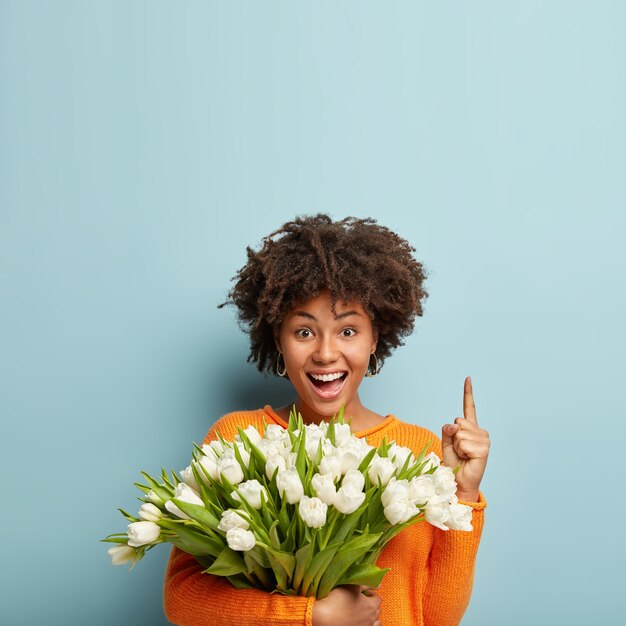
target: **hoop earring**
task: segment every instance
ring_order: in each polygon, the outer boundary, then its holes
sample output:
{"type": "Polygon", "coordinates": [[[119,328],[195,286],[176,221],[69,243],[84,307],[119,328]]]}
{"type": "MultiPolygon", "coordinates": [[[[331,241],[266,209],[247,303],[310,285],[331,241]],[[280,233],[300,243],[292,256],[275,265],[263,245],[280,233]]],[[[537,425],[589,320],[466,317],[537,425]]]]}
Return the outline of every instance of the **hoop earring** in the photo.
{"type": "Polygon", "coordinates": [[[380,367],[379,365],[379,361],[376,355],[376,351],[370,354],[370,358],[373,354],[375,362],[375,368],[373,372],[370,366],[370,363],[368,363],[368,368],[365,374],[365,377],[372,377],[378,374],[379,372],[380,367]]]}
{"type": "Polygon", "coordinates": [[[281,377],[285,377],[286,373],[287,373],[286,366],[284,362],[284,358],[283,353],[279,351],[276,362],[276,373],[281,377]],[[282,373],[280,369],[279,361],[282,356],[283,358],[283,368],[282,373]]]}

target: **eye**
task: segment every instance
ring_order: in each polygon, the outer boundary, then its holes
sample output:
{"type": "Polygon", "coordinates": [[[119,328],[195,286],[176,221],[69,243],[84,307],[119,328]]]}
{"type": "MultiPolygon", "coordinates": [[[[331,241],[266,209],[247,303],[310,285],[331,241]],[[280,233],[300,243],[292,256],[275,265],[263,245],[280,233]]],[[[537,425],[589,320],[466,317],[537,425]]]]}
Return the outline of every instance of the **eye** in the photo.
{"type": "Polygon", "coordinates": [[[356,329],[352,328],[344,328],[341,332],[343,337],[352,337],[356,335],[357,333],[356,329]]]}
{"type": "Polygon", "coordinates": [[[296,336],[302,338],[308,338],[312,336],[312,332],[307,328],[303,328],[296,330],[296,336]]]}

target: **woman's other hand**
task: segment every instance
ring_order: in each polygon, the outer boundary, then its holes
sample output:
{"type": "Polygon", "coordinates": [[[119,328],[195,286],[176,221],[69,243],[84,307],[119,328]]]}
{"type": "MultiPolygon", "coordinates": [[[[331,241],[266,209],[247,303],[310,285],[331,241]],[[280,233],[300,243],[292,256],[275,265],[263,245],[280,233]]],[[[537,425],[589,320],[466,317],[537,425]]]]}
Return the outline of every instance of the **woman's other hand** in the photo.
{"type": "Polygon", "coordinates": [[[381,599],[374,589],[361,585],[345,585],[333,589],[326,598],[313,602],[313,626],[381,626],[380,617],[380,611],[381,599]]]}
{"type": "Polygon", "coordinates": [[[455,476],[457,484],[457,497],[461,500],[468,502],[477,502],[480,483],[485,470],[490,446],[490,441],[488,432],[478,426],[472,388],[471,377],[466,377],[464,385],[463,410],[464,418],[457,417],[453,424],[445,424],[442,429],[442,461],[444,465],[453,468],[460,466],[455,476]]]}

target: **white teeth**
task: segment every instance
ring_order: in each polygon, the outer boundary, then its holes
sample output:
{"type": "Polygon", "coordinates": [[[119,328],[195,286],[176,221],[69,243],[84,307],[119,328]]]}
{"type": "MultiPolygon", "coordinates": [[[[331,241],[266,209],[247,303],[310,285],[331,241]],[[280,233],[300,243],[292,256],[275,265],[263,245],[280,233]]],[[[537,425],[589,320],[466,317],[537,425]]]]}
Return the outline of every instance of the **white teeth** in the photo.
{"type": "Polygon", "coordinates": [[[310,376],[316,380],[327,382],[335,380],[341,378],[346,372],[338,372],[331,374],[315,374],[311,373],[310,376]]]}

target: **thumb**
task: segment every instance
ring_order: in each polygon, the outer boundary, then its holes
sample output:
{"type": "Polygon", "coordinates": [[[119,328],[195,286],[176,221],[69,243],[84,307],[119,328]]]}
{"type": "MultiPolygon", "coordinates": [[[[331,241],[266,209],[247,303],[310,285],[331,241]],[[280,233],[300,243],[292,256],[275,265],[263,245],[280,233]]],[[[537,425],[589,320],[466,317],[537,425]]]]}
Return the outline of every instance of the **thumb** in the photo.
{"type": "Polygon", "coordinates": [[[442,448],[444,449],[449,446],[451,446],[453,442],[453,438],[454,434],[458,431],[459,427],[457,424],[445,424],[442,428],[442,448]]]}

